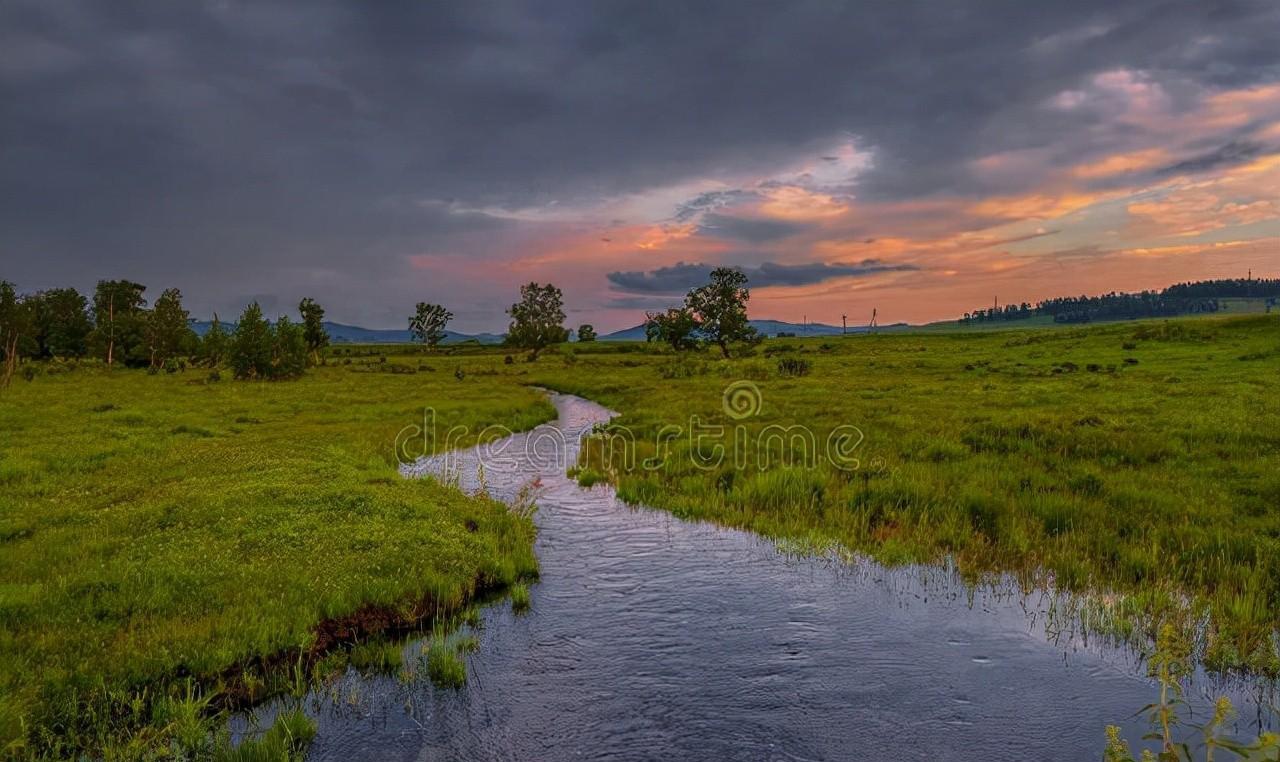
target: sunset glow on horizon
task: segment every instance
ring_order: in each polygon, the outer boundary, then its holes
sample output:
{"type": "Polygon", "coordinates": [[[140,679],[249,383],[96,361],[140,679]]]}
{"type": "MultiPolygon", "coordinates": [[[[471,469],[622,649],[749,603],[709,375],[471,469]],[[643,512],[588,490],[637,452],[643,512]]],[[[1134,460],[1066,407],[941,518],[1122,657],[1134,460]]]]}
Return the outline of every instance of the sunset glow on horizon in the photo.
{"type": "Polygon", "coordinates": [[[193,314],[231,313],[253,298],[270,310],[315,294],[338,321],[396,328],[416,300],[449,303],[461,330],[500,331],[519,283],[548,281],[563,287],[572,320],[610,331],[639,323],[645,310],[674,304],[714,266],[735,266],[750,274],[752,317],[859,324],[876,308],[882,322],[943,320],[992,303],[1162,287],[1192,279],[1280,276],[1280,61],[1266,31],[1276,12],[1262,7],[1206,16],[1191,5],[1164,12],[1160,30],[1142,26],[1134,8],[1011,12],[999,40],[983,41],[981,8],[932,24],[811,6],[717,15],[708,4],[702,24],[676,12],[634,27],[604,6],[549,33],[530,10],[498,6],[445,19],[417,12],[257,6],[228,2],[119,15],[89,3],[22,4],[8,10],[0,78],[6,102],[26,104],[9,122],[0,167],[7,200],[0,237],[8,277],[29,289],[121,276],[191,292],[193,314]],[[789,45],[748,53],[730,44],[744,28],[768,28],[789,45]],[[421,46],[397,45],[398,21],[423,31],[421,46]],[[906,51],[875,42],[889,28],[906,37],[906,51]],[[784,52],[797,44],[813,53],[804,67],[784,52]],[[304,18],[314,35],[285,37],[304,18]],[[437,39],[425,31],[439,26],[461,37],[437,39]],[[78,128],[49,129],[73,116],[78,128]]]}

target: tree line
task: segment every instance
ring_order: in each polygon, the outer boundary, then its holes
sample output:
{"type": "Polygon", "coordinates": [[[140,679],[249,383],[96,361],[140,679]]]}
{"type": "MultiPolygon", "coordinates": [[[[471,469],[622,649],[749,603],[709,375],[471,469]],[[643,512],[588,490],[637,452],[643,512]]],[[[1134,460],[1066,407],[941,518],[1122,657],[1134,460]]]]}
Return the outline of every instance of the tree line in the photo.
{"type": "Polygon", "coordinates": [[[295,322],[287,315],[279,315],[274,323],[267,322],[258,303],[250,303],[230,330],[215,316],[204,336],[197,335],[179,289],[166,289],[148,306],[145,285],[127,280],[100,280],[90,299],[73,288],[58,288],[20,295],[12,283],[0,280],[0,386],[9,384],[21,360],[98,358],[109,367],[119,364],[127,367],[172,372],[194,365],[216,369],[226,364],[238,378],[280,379],[298,377],[308,365],[320,362],[320,352],[330,341],[323,327],[324,310],[312,299],[303,299],[299,305],[301,322],[295,322]]]}
{"type": "Polygon", "coordinates": [[[1058,323],[1080,323],[1098,320],[1130,319],[1216,312],[1223,308],[1218,299],[1225,298],[1266,298],[1270,307],[1280,296],[1280,279],[1256,279],[1249,278],[1199,281],[1176,284],[1159,291],[1113,292],[1098,296],[1060,297],[1044,300],[1032,305],[1026,302],[965,312],[961,322],[976,323],[1019,320],[1038,315],[1049,315],[1058,323]]]}
{"type": "MultiPolygon", "coordinates": [[[[97,359],[108,365],[174,372],[192,365],[216,370],[227,366],[239,379],[286,379],[300,377],[308,367],[324,363],[322,352],[331,342],[324,326],[324,308],[312,298],[303,298],[298,306],[299,321],[284,314],[269,322],[257,301],[248,305],[233,325],[224,325],[215,313],[207,330],[199,336],[178,288],[165,289],[150,306],[145,296],[146,286],[129,280],[100,280],[90,299],[73,288],[58,288],[20,295],[12,282],[0,282],[0,386],[8,385],[22,360],[97,359]]],[[[505,340],[509,346],[529,350],[533,359],[548,346],[568,340],[562,292],[552,284],[530,283],[520,288],[520,299],[506,311],[512,320],[505,340]]],[[[412,339],[433,350],[447,337],[446,327],[454,316],[445,306],[422,302],[408,320],[412,339]]],[[[596,333],[590,323],[578,327],[578,341],[595,341],[596,333]]]]}

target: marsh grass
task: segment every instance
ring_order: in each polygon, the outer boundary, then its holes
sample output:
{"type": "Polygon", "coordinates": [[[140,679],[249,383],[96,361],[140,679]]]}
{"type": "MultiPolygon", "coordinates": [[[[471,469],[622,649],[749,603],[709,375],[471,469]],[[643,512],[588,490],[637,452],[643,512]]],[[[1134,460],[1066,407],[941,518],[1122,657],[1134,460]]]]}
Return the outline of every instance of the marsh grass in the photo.
{"type": "Polygon", "coordinates": [[[316,734],[317,726],[303,711],[296,709],[279,714],[270,728],[260,736],[246,740],[236,746],[225,745],[217,748],[212,757],[216,762],[301,762],[305,755],[305,750],[316,734]]]}
{"type": "Polygon", "coordinates": [[[534,376],[540,385],[592,398],[622,413],[613,423],[634,433],[633,441],[589,440],[576,474],[605,474],[626,500],[818,547],[837,545],[889,563],[933,563],[948,557],[971,579],[1012,571],[1027,585],[1045,585],[1086,596],[1093,620],[1140,642],[1151,642],[1161,622],[1175,621],[1195,636],[1196,653],[1212,669],[1280,673],[1280,393],[1280,316],[1256,315],[1035,330],[858,336],[831,343],[800,339],[766,342],[760,354],[806,360],[809,375],[761,373],[756,359],[722,361],[708,355],[635,357],[583,349],[572,374],[547,366],[534,376]],[[835,425],[855,425],[865,434],[852,470],[807,461],[793,443],[759,436],[766,425],[810,427],[820,445],[835,425]],[[764,396],[760,415],[743,421],[731,420],[721,408],[726,379],[754,379],[764,396]],[[690,417],[725,428],[726,459],[714,468],[697,464],[687,430],[690,417]],[[664,452],[655,445],[658,430],[669,423],[687,428],[664,452]],[[745,426],[745,449],[731,440],[737,424],[745,426]]]}
{"type": "Polygon", "coordinates": [[[404,644],[381,637],[359,643],[351,648],[347,660],[350,665],[358,670],[382,673],[391,673],[398,669],[403,663],[402,653],[404,644]]]}
{"type": "MultiPolygon", "coordinates": [[[[1229,732],[1236,713],[1231,701],[1224,697],[1218,699],[1211,715],[1201,723],[1192,716],[1185,700],[1183,683],[1194,671],[1191,643],[1175,626],[1167,623],[1161,626],[1154,651],[1148,660],[1149,673],[1159,684],[1158,699],[1139,712],[1146,716],[1151,730],[1143,737],[1147,747],[1141,750],[1140,759],[1144,762],[1191,762],[1230,758],[1257,760],[1274,760],[1280,757],[1280,735],[1266,731],[1250,741],[1236,738],[1229,732]]],[[[1136,762],[1129,744],[1121,738],[1119,726],[1107,726],[1104,762],[1136,762]]]]}
{"type": "Polygon", "coordinates": [[[463,631],[448,632],[444,630],[437,630],[432,634],[430,642],[425,652],[426,672],[433,685],[440,688],[460,689],[466,685],[466,665],[464,655],[478,649],[478,641],[475,636],[463,631]]]}
{"type": "Polygon", "coordinates": [[[511,603],[513,611],[520,613],[528,610],[530,606],[530,593],[528,585],[523,581],[512,586],[510,590],[511,603]]]}
{"type": "MultiPolygon", "coordinates": [[[[221,711],[276,694],[296,692],[329,650],[455,612],[478,593],[536,575],[531,514],[433,482],[400,478],[394,455],[396,433],[434,406],[440,426],[468,425],[474,433],[490,423],[524,430],[554,416],[552,407],[515,372],[503,377],[475,375],[460,383],[449,374],[357,374],[333,364],[290,383],[208,382],[192,373],[148,374],[85,366],[19,382],[0,395],[0,658],[0,748],[15,756],[145,758],[214,733],[221,711]],[[202,702],[186,715],[179,710],[191,684],[202,702]]],[[[355,660],[390,666],[390,645],[357,647],[355,660]]]]}

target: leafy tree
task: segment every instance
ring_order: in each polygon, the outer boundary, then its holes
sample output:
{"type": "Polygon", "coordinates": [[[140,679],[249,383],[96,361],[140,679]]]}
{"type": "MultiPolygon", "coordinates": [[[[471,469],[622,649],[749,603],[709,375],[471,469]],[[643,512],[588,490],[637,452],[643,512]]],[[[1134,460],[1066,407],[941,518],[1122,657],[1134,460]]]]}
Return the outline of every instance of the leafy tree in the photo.
{"type": "Polygon", "coordinates": [[[18,297],[14,285],[7,281],[0,281],[0,356],[4,361],[3,368],[0,372],[0,388],[8,386],[16,369],[20,357],[19,349],[22,338],[31,330],[30,313],[27,305],[18,297]]]}
{"type": "Polygon", "coordinates": [[[540,351],[551,344],[567,341],[570,332],[562,326],[565,319],[562,292],[552,284],[540,285],[534,282],[521,287],[521,299],[507,311],[512,319],[505,342],[514,347],[531,350],[532,356],[535,360],[540,351]]]}
{"type": "Polygon", "coordinates": [[[264,318],[260,306],[254,301],[244,311],[238,321],[231,340],[229,356],[231,366],[236,379],[269,378],[273,351],[273,338],[271,327],[264,318]]]}
{"type": "Polygon", "coordinates": [[[200,340],[198,353],[200,361],[209,367],[217,367],[228,354],[230,338],[220,322],[218,316],[214,313],[212,322],[204,337],[200,340]]]}
{"type": "Polygon", "coordinates": [[[124,336],[136,335],[140,315],[146,304],[143,294],[146,286],[126,280],[98,281],[93,298],[93,309],[95,324],[92,340],[102,346],[108,366],[113,365],[116,355],[116,349],[124,336]]]}
{"type": "Polygon", "coordinates": [[[189,338],[192,332],[189,321],[189,313],[181,304],[182,293],[175,287],[164,291],[156,301],[148,317],[146,332],[148,348],[150,353],[150,367],[159,367],[175,356],[186,346],[190,346],[189,338]]]}
{"type": "Polygon", "coordinates": [[[584,324],[578,328],[577,337],[579,342],[591,342],[596,340],[597,336],[593,326],[590,324],[584,324]]]}
{"type": "Polygon", "coordinates": [[[296,378],[302,375],[306,369],[308,357],[308,344],[303,327],[294,323],[286,316],[280,316],[271,332],[271,363],[268,376],[274,379],[283,379],[296,378]]]}
{"type": "Polygon", "coordinates": [[[33,336],[37,354],[42,357],[82,357],[87,352],[87,338],[92,328],[88,313],[87,299],[74,288],[60,288],[40,292],[27,300],[32,312],[34,332],[33,336]]]}
{"type": "Polygon", "coordinates": [[[445,328],[453,317],[452,313],[439,304],[421,302],[416,305],[415,315],[409,318],[409,329],[412,336],[417,340],[433,350],[446,336],[445,328]]]}
{"type": "Polygon", "coordinates": [[[311,356],[312,364],[320,364],[320,350],[328,346],[331,339],[323,327],[324,309],[313,299],[309,297],[301,300],[299,309],[303,322],[303,333],[307,349],[311,356]]]}
{"type": "Polygon", "coordinates": [[[721,267],[712,271],[710,283],[689,291],[686,300],[686,307],[693,312],[698,321],[699,331],[708,342],[719,346],[725,358],[729,357],[729,343],[734,342],[756,343],[760,338],[758,332],[750,325],[747,317],[746,304],[749,299],[749,291],[746,287],[747,279],[745,274],[733,268],[721,267]]]}
{"type": "Polygon", "coordinates": [[[657,341],[668,344],[676,351],[687,351],[697,348],[696,332],[699,327],[696,318],[689,308],[669,308],[666,312],[646,313],[645,332],[647,341],[652,342],[657,341]]]}

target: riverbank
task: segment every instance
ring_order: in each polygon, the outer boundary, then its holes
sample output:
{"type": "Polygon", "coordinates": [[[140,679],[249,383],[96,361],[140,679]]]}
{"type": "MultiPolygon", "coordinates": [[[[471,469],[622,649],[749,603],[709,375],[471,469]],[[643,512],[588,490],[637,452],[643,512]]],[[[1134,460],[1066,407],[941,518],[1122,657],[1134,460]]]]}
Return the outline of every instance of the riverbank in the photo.
{"type": "Polygon", "coordinates": [[[0,557],[0,748],[9,753],[66,758],[83,752],[141,758],[173,747],[204,754],[217,742],[211,710],[260,699],[293,680],[319,653],[370,632],[430,620],[464,604],[480,589],[503,586],[536,574],[532,522],[502,505],[431,481],[402,480],[394,452],[406,426],[422,423],[424,407],[431,406],[439,428],[468,427],[453,445],[468,443],[489,424],[524,430],[555,415],[541,394],[497,377],[457,378],[448,365],[436,372],[415,360],[414,373],[383,372],[376,356],[362,366],[330,365],[288,384],[211,381],[205,371],[150,375],[89,365],[16,383],[0,397],[0,557]]]}
{"type": "MultiPolygon", "coordinates": [[[[664,759],[843,759],[855,748],[859,759],[965,759],[1069,761],[1100,758],[1109,724],[1138,750],[1153,727],[1138,709],[1160,693],[1139,655],[1072,630],[1056,609],[1065,602],[1046,591],[1026,590],[1009,578],[974,587],[943,566],[883,566],[867,559],[796,554],[757,535],[621,502],[607,483],[584,489],[564,473],[585,433],[610,419],[610,411],[584,399],[553,393],[558,420],[498,444],[429,459],[408,470],[414,475],[454,474],[465,491],[484,485],[496,498],[517,501],[530,483],[538,483],[537,553],[543,574],[530,588],[530,607],[501,604],[483,607],[463,636],[475,646],[467,655],[465,690],[405,678],[404,667],[377,665],[334,671],[302,699],[275,702],[232,722],[238,734],[300,705],[317,725],[310,762],[398,759],[648,758],[659,752],[664,759]]],[[[1276,725],[1265,680],[1219,682],[1199,673],[1183,681],[1184,712],[1200,719],[1214,714],[1217,697],[1229,694],[1241,714],[1228,733],[1246,739],[1276,725]]],[[[391,664],[420,665],[434,638],[404,644],[391,664]]]]}
{"type": "Polygon", "coordinates": [[[537,383],[597,400],[622,413],[606,446],[589,449],[580,478],[612,480],[624,499],[822,549],[834,546],[864,553],[888,564],[932,563],[949,556],[970,577],[1011,571],[1030,585],[1090,594],[1091,620],[1111,633],[1145,644],[1163,621],[1175,621],[1197,637],[1197,654],[1211,668],[1276,674],[1280,667],[1276,636],[1280,607],[1280,403],[1273,390],[1280,373],[1280,317],[1253,316],[1243,318],[1154,321],[1068,329],[940,335],[904,334],[768,341],[747,358],[725,361],[705,352],[678,356],[576,346],[572,362],[539,364],[537,383]],[[840,466],[828,457],[829,436],[843,427],[853,438],[840,466]]]}

